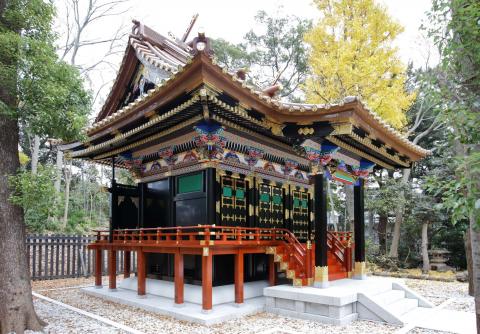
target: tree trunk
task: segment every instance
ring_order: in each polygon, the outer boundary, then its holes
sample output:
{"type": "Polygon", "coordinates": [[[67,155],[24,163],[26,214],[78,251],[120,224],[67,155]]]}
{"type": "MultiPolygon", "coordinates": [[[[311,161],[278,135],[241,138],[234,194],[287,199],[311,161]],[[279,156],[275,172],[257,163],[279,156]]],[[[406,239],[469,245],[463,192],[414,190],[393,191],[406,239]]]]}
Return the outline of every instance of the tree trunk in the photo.
{"type": "Polygon", "coordinates": [[[473,213],[470,219],[470,233],[472,253],[473,273],[474,295],[476,314],[477,333],[480,333],[480,228],[476,223],[473,213]]]}
{"type": "Polygon", "coordinates": [[[56,176],[54,186],[56,193],[57,191],[57,197],[60,192],[61,186],[62,173],[63,163],[63,153],[57,146],[56,165],[56,176]]]}
{"type": "Polygon", "coordinates": [[[385,214],[380,214],[379,217],[379,222],[377,231],[378,235],[380,252],[382,254],[386,254],[386,240],[387,228],[388,216],[385,214]]]}
{"type": "Polygon", "coordinates": [[[370,240],[374,241],[374,213],[371,209],[369,212],[368,210],[368,222],[367,229],[368,233],[367,233],[370,240]]]}
{"type": "Polygon", "coordinates": [[[65,167],[65,201],[64,212],[62,228],[65,230],[67,226],[69,209],[69,197],[70,193],[71,173],[71,163],[69,167],[68,165],[66,169],[65,167]]]}
{"type": "Polygon", "coordinates": [[[40,138],[38,135],[34,135],[34,140],[32,149],[31,166],[31,172],[34,176],[35,175],[37,174],[38,166],[39,155],[40,143],[40,138]]]}
{"type": "MultiPolygon", "coordinates": [[[[0,112],[0,219],[0,334],[15,332],[19,334],[28,329],[40,332],[45,324],[40,320],[35,312],[32,299],[30,275],[27,263],[25,240],[25,229],[23,217],[23,210],[9,201],[12,191],[9,186],[8,177],[16,173],[20,166],[18,150],[19,144],[19,130],[17,117],[8,117],[5,113],[0,112]]],[[[6,106],[14,110],[17,104],[16,98],[15,81],[12,86],[0,80],[0,101],[6,106]]],[[[2,67],[18,68],[15,57],[7,57],[2,59],[2,67]]],[[[7,6],[7,1],[0,0],[0,20],[3,19],[4,11],[7,6]]]]}
{"type": "Polygon", "coordinates": [[[423,262],[422,271],[423,274],[428,274],[430,270],[430,265],[428,251],[428,221],[424,221],[422,225],[421,240],[422,258],[423,262]]]}
{"type": "Polygon", "coordinates": [[[467,269],[469,286],[468,290],[470,296],[474,296],[474,291],[473,272],[472,251],[471,239],[470,234],[470,229],[467,229],[467,230],[464,237],[465,241],[465,249],[467,264],[467,269]]]}
{"type": "MultiPolygon", "coordinates": [[[[27,264],[25,240],[25,228],[23,218],[23,210],[19,207],[12,204],[8,200],[11,194],[11,190],[8,184],[8,176],[15,174],[20,166],[18,154],[19,134],[17,120],[0,114],[0,157],[0,213],[0,333],[4,334],[12,332],[22,333],[27,329],[39,331],[43,328],[44,324],[36,315],[33,305],[31,291],[30,274],[27,264]]],[[[3,90],[0,82],[0,99],[5,102],[10,102],[15,100],[3,90]]]]}
{"type": "MultiPolygon", "coordinates": [[[[389,253],[389,257],[397,259],[398,257],[398,250],[400,239],[401,230],[401,226],[404,220],[405,200],[405,193],[403,189],[398,193],[399,202],[395,209],[395,223],[393,232],[392,241],[391,247],[389,253]]],[[[402,181],[402,185],[406,185],[410,177],[411,169],[405,169],[404,168],[401,183],[402,181]]]]}
{"type": "Polygon", "coordinates": [[[334,196],[335,196],[331,188],[331,183],[327,181],[327,189],[328,199],[330,206],[328,213],[329,215],[329,219],[328,223],[333,225],[335,231],[338,231],[338,218],[335,214],[334,196]]]}
{"type": "MultiPolygon", "coordinates": [[[[469,217],[471,247],[472,251],[472,259],[474,295],[476,315],[477,334],[480,334],[480,209],[476,208],[472,208],[469,217]]],[[[468,198],[477,198],[480,187],[480,174],[477,169],[473,169],[471,165],[467,165],[465,171],[465,176],[471,180],[477,180],[476,182],[472,182],[467,190],[467,194],[468,198]]],[[[467,157],[471,154],[480,151],[480,144],[477,144],[470,147],[463,145],[464,156],[467,157]]]]}

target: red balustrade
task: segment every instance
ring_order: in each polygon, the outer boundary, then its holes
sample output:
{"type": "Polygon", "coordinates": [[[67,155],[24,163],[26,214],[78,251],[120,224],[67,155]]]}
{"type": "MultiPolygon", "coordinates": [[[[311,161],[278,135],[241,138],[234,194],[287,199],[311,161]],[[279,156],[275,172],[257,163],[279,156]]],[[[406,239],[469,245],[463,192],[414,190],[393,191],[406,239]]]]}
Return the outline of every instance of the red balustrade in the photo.
{"type": "Polygon", "coordinates": [[[327,234],[327,244],[329,249],[339,262],[343,264],[345,269],[347,273],[352,271],[353,267],[352,251],[353,243],[351,242],[353,234],[352,232],[328,231],[327,234]]]}
{"type": "Polygon", "coordinates": [[[284,248],[284,253],[288,258],[289,266],[298,274],[298,278],[313,278],[314,257],[313,249],[305,244],[300,243],[291,231],[287,229],[271,228],[232,227],[208,225],[199,225],[197,226],[173,227],[145,228],[137,229],[117,229],[112,232],[112,243],[109,242],[109,231],[102,230],[97,232],[96,244],[104,244],[125,247],[151,246],[156,245],[160,247],[194,247],[239,246],[245,247],[252,246],[280,246],[284,248]]]}

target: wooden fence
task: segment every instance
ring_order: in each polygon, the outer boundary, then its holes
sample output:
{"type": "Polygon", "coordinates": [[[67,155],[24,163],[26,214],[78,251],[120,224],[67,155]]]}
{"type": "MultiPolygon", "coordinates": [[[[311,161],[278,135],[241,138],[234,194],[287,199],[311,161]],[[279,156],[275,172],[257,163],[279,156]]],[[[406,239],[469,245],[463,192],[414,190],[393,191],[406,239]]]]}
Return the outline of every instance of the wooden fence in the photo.
{"type": "MultiPolygon", "coordinates": [[[[31,276],[33,280],[41,280],[65,278],[88,277],[94,275],[95,261],[94,251],[88,249],[87,245],[93,241],[97,237],[85,235],[29,235],[26,239],[27,255],[31,276]]],[[[124,254],[122,250],[117,253],[117,266],[116,270],[118,275],[123,272],[123,263],[124,254]]],[[[107,273],[107,255],[105,250],[102,259],[102,271],[105,276],[107,273]]],[[[131,258],[131,264],[132,272],[136,272],[136,254],[132,251],[131,258]]]]}

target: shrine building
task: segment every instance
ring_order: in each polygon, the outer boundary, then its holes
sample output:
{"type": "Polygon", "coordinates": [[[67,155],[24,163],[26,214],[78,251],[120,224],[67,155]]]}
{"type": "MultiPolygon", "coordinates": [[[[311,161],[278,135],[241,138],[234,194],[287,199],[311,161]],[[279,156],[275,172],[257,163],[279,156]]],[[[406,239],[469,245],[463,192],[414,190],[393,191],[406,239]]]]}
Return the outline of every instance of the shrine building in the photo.
{"type": "Polygon", "coordinates": [[[187,298],[185,284],[201,287],[201,309],[205,312],[214,309],[215,287],[234,285],[231,298],[237,304],[244,303],[244,284],[261,281],[270,286],[279,284],[325,288],[337,279],[365,279],[364,187],[367,176],[375,169],[407,168],[427,155],[428,151],[412,143],[368,108],[357,97],[347,97],[339,104],[300,104],[283,102],[277,96],[280,86],[259,88],[247,82],[244,70],[228,69],[217,64],[209,39],[202,32],[190,41],[165,37],[139,22],[135,21],[121,65],[110,93],[93,124],[85,130],[86,140],[62,145],[67,157],[112,166],[112,177],[110,189],[111,213],[109,230],[97,232],[97,240],[89,247],[96,251],[96,286],[102,287],[101,274],[102,251],[108,251],[109,289],[117,288],[115,271],[118,252],[124,252],[125,277],[131,277],[131,256],[137,257],[136,292],[139,296],[147,294],[149,282],[160,281],[172,282],[174,303],[180,306],[187,298]],[[327,182],[340,182],[354,187],[354,227],[352,231],[332,231],[327,229],[327,182]],[[119,169],[127,169],[135,180],[135,185],[119,184],[116,177],[119,169]]]}

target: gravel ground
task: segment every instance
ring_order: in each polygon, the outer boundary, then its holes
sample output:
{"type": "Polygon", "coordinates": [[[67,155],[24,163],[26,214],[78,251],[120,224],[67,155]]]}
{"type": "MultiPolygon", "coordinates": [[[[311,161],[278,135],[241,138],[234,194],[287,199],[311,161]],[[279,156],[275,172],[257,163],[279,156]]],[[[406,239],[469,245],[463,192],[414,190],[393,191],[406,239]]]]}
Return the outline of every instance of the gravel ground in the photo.
{"type": "Polygon", "coordinates": [[[414,279],[405,279],[406,285],[412,289],[418,292],[437,306],[446,302],[445,309],[469,312],[475,312],[474,298],[468,295],[468,284],[460,282],[444,282],[424,280],[414,279]]]}
{"type": "MultiPolygon", "coordinates": [[[[37,292],[42,292],[46,290],[77,287],[78,286],[90,286],[94,285],[94,278],[90,277],[86,278],[83,277],[79,278],[74,278],[62,279],[50,280],[32,281],[32,289],[37,292]]],[[[108,276],[103,276],[102,281],[103,285],[108,284],[108,276]]],[[[117,278],[117,284],[124,278],[120,274],[117,278]]]]}
{"type": "Polygon", "coordinates": [[[268,334],[292,333],[328,333],[332,331],[340,331],[344,333],[365,333],[369,332],[382,333],[393,333],[397,327],[380,323],[365,321],[358,321],[351,325],[342,327],[327,325],[315,322],[288,318],[265,313],[261,313],[230,321],[221,324],[208,327],[179,320],[169,317],[160,315],[136,308],[117,304],[87,295],[77,289],[51,291],[42,293],[47,296],[67,304],[96,314],[147,333],[153,333],[214,334],[233,333],[237,334],[258,333],[268,330],[268,334]]]}
{"type": "Polygon", "coordinates": [[[408,334],[450,334],[450,332],[438,331],[427,329],[419,328],[415,328],[408,332],[408,334]]]}
{"type": "MultiPolygon", "coordinates": [[[[323,333],[339,332],[344,333],[394,333],[398,327],[380,323],[365,321],[357,321],[348,326],[333,326],[305,320],[295,319],[264,313],[249,316],[209,327],[178,320],[136,308],[113,303],[105,300],[87,295],[80,291],[79,286],[92,285],[93,278],[85,279],[81,278],[52,281],[33,282],[34,290],[44,295],[70,305],[98,315],[147,333],[218,334],[228,333],[241,334],[251,333],[262,334],[282,334],[323,333]]],[[[413,279],[405,279],[405,283],[412,289],[417,291],[438,306],[443,303],[446,309],[474,312],[473,298],[468,296],[468,287],[466,283],[428,281],[413,279]]],[[[46,328],[46,333],[77,333],[70,330],[72,324],[79,323],[78,333],[118,333],[122,332],[117,329],[97,321],[77,315],[70,311],[63,311],[61,314],[68,314],[64,320],[58,311],[59,306],[52,305],[53,309],[50,313],[45,302],[36,300],[35,305],[39,310],[40,316],[52,325],[46,328]]],[[[441,332],[415,328],[408,334],[428,334],[441,332]]],[[[108,279],[104,276],[104,285],[108,279]]]]}
{"type": "Polygon", "coordinates": [[[37,333],[62,334],[67,333],[71,334],[96,333],[109,334],[124,333],[123,331],[98,321],[69,310],[57,305],[38,299],[34,299],[34,305],[39,317],[47,323],[47,326],[45,327],[43,332],[26,331],[25,333],[32,334],[37,333]]]}

